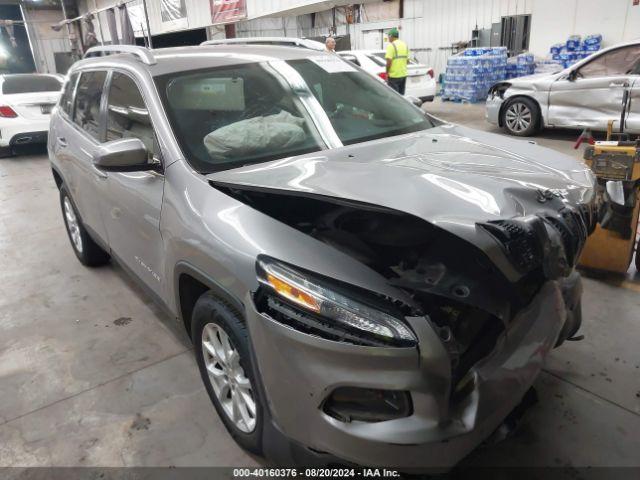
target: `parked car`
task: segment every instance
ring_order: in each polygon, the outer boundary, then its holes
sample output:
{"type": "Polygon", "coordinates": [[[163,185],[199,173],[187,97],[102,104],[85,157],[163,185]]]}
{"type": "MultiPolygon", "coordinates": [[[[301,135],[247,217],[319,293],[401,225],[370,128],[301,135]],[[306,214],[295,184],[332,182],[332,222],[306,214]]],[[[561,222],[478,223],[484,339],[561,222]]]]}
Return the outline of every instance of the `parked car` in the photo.
{"type": "MultiPolygon", "coordinates": [[[[436,93],[436,83],[433,69],[417,62],[411,58],[408,67],[408,76],[406,86],[406,96],[418,98],[424,102],[433,101],[436,93]]],[[[372,75],[384,82],[387,80],[385,50],[352,50],[337,52],[341,57],[350,61],[359,66],[372,75]]]]}
{"type": "Polygon", "coordinates": [[[558,128],[606,130],[609,120],[616,121],[616,130],[620,125],[624,98],[628,97],[625,114],[625,131],[634,134],[640,134],[640,42],[636,41],[611,47],[594,54],[570,67],[559,72],[540,74],[518,78],[496,84],[490,91],[486,104],[486,117],[489,122],[504,128],[508,133],[519,136],[532,136],[542,128],[558,128]]]}
{"type": "Polygon", "coordinates": [[[38,143],[46,143],[51,111],[59,99],[63,80],[62,76],[43,74],[5,74],[0,76],[0,157],[12,155],[14,146],[38,143]]]}
{"type": "Polygon", "coordinates": [[[492,433],[528,392],[551,349],[574,335],[580,325],[580,276],[573,270],[587,235],[595,225],[594,180],[590,170],[572,158],[530,143],[440,122],[338,56],[288,47],[227,45],[148,50],[130,46],[95,47],[91,52],[122,53],[79,61],[71,69],[50,128],[48,150],[71,246],[80,262],[91,267],[115,259],[189,332],[205,388],[231,436],[245,449],[283,462],[306,464],[348,462],[361,465],[419,469],[452,466],[492,433]]]}

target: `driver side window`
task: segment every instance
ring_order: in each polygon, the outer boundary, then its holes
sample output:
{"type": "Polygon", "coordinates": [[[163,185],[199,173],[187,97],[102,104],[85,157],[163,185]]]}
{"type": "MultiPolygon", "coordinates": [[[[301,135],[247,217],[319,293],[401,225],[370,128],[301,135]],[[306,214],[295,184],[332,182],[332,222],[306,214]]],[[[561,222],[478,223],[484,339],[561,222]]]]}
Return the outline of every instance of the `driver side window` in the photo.
{"type": "Polygon", "coordinates": [[[614,76],[633,74],[637,74],[640,60],[640,46],[634,46],[624,47],[601,55],[581,68],[578,73],[581,77],[588,78],[614,76]]]}
{"type": "Polygon", "coordinates": [[[110,83],[108,100],[107,133],[107,141],[125,138],[136,138],[140,139],[152,156],[158,157],[159,148],[147,107],[136,83],[128,76],[118,72],[114,72],[110,83]]]}

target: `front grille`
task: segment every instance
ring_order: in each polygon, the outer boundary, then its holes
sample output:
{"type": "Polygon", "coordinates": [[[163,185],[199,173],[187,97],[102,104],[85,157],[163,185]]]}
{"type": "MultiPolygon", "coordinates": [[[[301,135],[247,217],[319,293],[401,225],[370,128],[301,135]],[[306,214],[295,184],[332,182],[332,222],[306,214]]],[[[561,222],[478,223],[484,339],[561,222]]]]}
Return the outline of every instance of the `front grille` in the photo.
{"type": "Polygon", "coordinates": [[[576,208],[569,206],[565,207],[559,211],[557,216],[545,216],[544,220],[554,228],[560,235],[565,252],[567,263],[571,267],[575,266],[581,253],[587,238],[593,231],[597,222],[597,216],[595,213],[595,208],[591,205],[583,204],[576,208]]]}
{"type": "Polygon", "coordinates": [[[592,234],[597,224],[598,220],[597,209],[594,203],[587,204],[582,204],[578,206],[578,210],[584,222],[587,229],[587,235],[592,234]]]}
{"type": "Polygon", "coordinates": [[[568,274],[569,269],[575,266],[588,236],[594,231],[598,220],[597,209],[594,203],[589,203],[576,206],[565,206],[555,214],[533,215],[526,217],[493,221],[478,224],[494,237],[503,247],[508,258],[519,272],[525,274],[532,272],[543,266],[552,279],[558,274],[564,275],[568,274]],[[559,269],[555,267],[556,263],[563,261],[561,257],[549,256],[548,252],[552,251],[554,244],[561,243],[566,257],[566,264],[559,269]]]}
{"type": "MultiPolygon", "coordinates": [[[[480,225],[486,230],[494,236],[503,246],[509,258],[517,269],[523,273],[533,270],[541,265],[542,259],[542,244],[531,220],[499,220],[485,223],[480,225]]],[[[541,223],[536,219],[537,223],[541,223]]]]}

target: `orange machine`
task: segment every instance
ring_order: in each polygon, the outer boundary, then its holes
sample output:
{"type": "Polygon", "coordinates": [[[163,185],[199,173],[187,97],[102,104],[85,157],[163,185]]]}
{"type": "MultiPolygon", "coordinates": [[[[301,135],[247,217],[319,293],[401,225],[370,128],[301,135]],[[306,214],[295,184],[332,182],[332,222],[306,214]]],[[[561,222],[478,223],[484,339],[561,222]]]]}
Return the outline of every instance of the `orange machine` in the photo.
{"type": "MultiPolygon", "coordinates": [[[[623,274],[627,272],[636,246],[636,238],[640,208],[640,140],[631,141],[623,134],[612,134],[612,123],[610,123],[607,140],[586,148],[584,156],[585,161],[595,174],[598,180],[598,193],[600,205],[600,221],[593,234],[588,238],[579,262],[580,266],[591,269],[614,272],[623,274]],[[611,141],[617,135],[620,139],[611,141]]],[[[636,267],[640,272],[640,255],[636,255],[636,267]]]]}

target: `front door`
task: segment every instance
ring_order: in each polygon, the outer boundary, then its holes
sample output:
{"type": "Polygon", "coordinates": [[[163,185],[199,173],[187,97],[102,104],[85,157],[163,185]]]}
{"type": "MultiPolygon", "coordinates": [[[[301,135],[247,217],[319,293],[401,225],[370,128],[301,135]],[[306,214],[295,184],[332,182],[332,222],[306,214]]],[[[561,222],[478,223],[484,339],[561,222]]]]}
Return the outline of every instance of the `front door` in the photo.
{"type": "Polygon", "coordinates": [[[595,56],[592,60],[573,72],[573,74],[556,80],[551,87],[549,97],[549,109],[548,122],[550,126],[561,127],[587,127],[597,130],[606,130],[609,121],[613,119],[618,130],[622,111],[625,92],[629,93],[637,75],[633,74],[640,57],[640,45],[633,45],[612,50],[595,56]]]}
{"type": "Polygon", "coordinates": [[[96,241],[107,244],[108,238],[101,212],[101,199],[105,189],[103,173],[94,166],[93,159],[102,138],[103,125],[101,117],[101,104],[107,72],[103,70],[97,71],[82,71],[76,89],[75,101],[72,111],[72,122],[61,122],[56,129],[53,148],[58,154],[71,195],[84,226],[89,230],[96,241]]]}
{"type": "MultiPolygon", "coordinates": [[[[106,200],[103,206],[103,213],[109,236],[111,252],[153,291],[159,294],[163,283],[169,279],[162,278],[163,247],[160,231],[160,220],[164,183],[164,174],[150,170],[135,172],[115,172],[111,171],[106,174],[107,192],[106,200]]],[[[139,138],[149,150],[150,161],[159,162],[161,156],[148,109],[138,84],[127,74],[114,71],[109,82],[106,113],[107,141],[125,138],[139,138]]]]}

